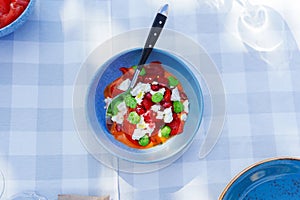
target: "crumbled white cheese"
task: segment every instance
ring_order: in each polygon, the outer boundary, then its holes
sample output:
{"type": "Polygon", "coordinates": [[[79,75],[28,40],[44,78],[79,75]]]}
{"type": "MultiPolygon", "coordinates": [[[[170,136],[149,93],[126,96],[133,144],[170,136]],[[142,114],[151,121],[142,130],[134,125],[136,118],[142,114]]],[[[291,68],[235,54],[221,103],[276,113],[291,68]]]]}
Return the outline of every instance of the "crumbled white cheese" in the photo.
{"type": "Polygon", "coordinates": [[[142,115],[138,124],[135,126],[139,129],[144,129],[148,127],[148,125],[149,124],[145,123],[144,118],[142,115]]]}
{"type": "Polygon", "coordinates": [[[155,128],[155,124],[150,124],[145,122],[143,116],[141,116],[141,120],[140,121],[137,125],[136,128],[133,133],[132,138],[134,140],[138,140],[142,137],[147,134],[150,135],[151,135],[155,128]]]}
{"type": "Polygon", "coordinates": [[[151,137],[151,135],[155,128],[155,125],[151,126],[150,124],[145,131],[144,129],[145,133],[145,134],[149,134],[151,137]]]}
{"type": "Polygon", "coordinates": [[[104,108],[106,108],[104,109],[108,108],[109,104],[112,102],[112,98],[108,97],[104,100],[105,104],[104,108]]]}
{"type": "Polygon", "coordinates": [[[130,79],[128,79],[124,80],[117,88],[120,90],[125,91],[128,89],[131,82],[130,79]]]}
{"type": "Polygon", "coordinates": [[[172,107],[169,107],[162,111],[158,111],[156,112],[157,116],[156,114],[156,119],[163,119],[165,123],[170,123],[173,119],[172,107]]]}
{"type": "Polygon", "coordinates": [[[165,88],[162,88],[157,91],[150,90],[150,93],[153,95],[157,93],[160,93],[164,95],[164,94],[166,90],[165,88]]]}
{"type": "Polygon", "coordinates": [[[158,104],[155,104],[151,106],[151,110],[155,112],[158,112],[161,108],[162,107],[158,104]]]}
{"type": "Polygon", "coordinates": [[[183,103],[184,108],[184,112],[189,113],[189,101],[187,100],[186,99],[183,103]]]}
{"type": "Polygon", "coordinates": [[[157,111],[156,119],[163,119],[164,117],[164,112],[162,111],[157,111]]]}
{"type": "Polygon", "coordinates": [[[124,114],[123,116],[120,112],[116,115],[112,116],[111,120],[117,123],[118,124],[122,124],[124,120],[124,114]]]}
{"type": "Polygon", "coordinates": [[[152,85],[158,85],[158,82],[154,81],[153,80],[152,85]]]}
{"type": "Polygon", "coordinates": [[[150,91],[151,89],[151,85],[148,83],[143,83],[139,82],[131,91],[132,92],[130,92],[132,96],[137,96],[140,92],[144,92],[145,93],[150,91]]]}
{"type": "Polygon", "coordinates": [[[127,107],[124,101],[120,103],[117,107],[119,111],[119,113],[122,113],[120,114],[125,115],[127,112],[127,107]]]}
{"type": "Polygon", "coordinates": [[[117,108],[119,112],[118,111],[117,115],[112,116],[111,120],[117,123],[118,124],[122,124],[124,120],[124,116],[127,112],[127,108],[125,102],[121,102],[117,107],[117,108]]]}
{"type": "Polygon", "coordinates": [[[136,100],[138,104],[142,104],[141,103],[143,100],[145,93],[146,92],[142,91],[138,93],[135,97],[136,100]]]}
{"type": "Polygon", "coordinates": [[[173,120],[173,116],[171,107],[170,107],[164,110],[164,121],[165,123],[169,123],[173,120]]]}
{"type": "Polygon", "coordinates": [[[182,121],[186,121],[187,117],[187,114],[183,113],[183,115],[182,113],[180,117],[182,121]]]}
{"type": "Polygon", "coordinates": [[[138,140],[144,136],[145,135],[142,129],[135,129],[132,135],[132,139],[134,140],[138,140]]]}
{"type": "Polygon", "coordinates": [[[175,87],[172,91],[171,97],[171,101],[180,101],[180,96],[179,91],[177,87],[175,87]]]}

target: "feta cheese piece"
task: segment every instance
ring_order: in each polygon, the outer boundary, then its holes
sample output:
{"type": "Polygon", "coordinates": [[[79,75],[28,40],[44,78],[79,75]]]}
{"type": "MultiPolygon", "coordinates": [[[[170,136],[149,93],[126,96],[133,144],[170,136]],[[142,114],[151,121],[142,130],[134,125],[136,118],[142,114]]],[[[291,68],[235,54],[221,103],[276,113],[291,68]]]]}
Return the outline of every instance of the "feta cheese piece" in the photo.
{"type": "Polygon", "coordinates": [[[122,124],[124,120],[124,117],[127,112],[127,108],[125,102],[121,102],[117,107],[117,108],[119,112],[116,114],[118,115],[112,116],[111,120],[117,123],[118,124],[122,124]]]}
{"type": "Polygon", "coordinates": [[[165,110],[161,111],[160,110],[156,111],[157,115],[156,114],[156,119],[163,119],[165,123],[169,123],[173,120],[172,107],[168,107],[170,108],[166,108],[165,110]]]}
{"type": "Polygon", "coordinates": [[[134,140],[138,140],[144,136],[145,135],[142,129],[135,129],[132,135],[132,139],[134,140]]]}
{"type": "Polygon", "coordinates": [[[143,98],[145,94],[146,93],[142,91],[138,93],[135,97],[136,100],[138,104],[142,104],[141,103],[143,100],[143,98]]]}
{"type": "Polygon", "coordinates": [[[169,123],[172,122],[173,118],[172,109],[172,107],[170,107],[164,110],[164,118],[163,118],[165,123],[169,123]]]}
{"type": "Polygon", "coordinates": [[[147,134],[151,135],[155,128],[155,124],[149,124],[145,122],[143,116],[141,116],[141,120],[140,121],[136,126],[136,128],[133,133],[132,138],[134,140],[138,140],[143,137],[143,136],[147,134]]]}
{"type": "Polygon", "coordinates": [[[189,101],[187,100],[186,99],[183,103],[184,108],[184,112],[189,113],[189,101]]]}
{"type": "Polygon", "coordinates": [[[139,82],[131,91],[132,92],[130,92],[132,96],[137,96],[140,92],[144,92],[145,93],[150,91],[151,89],[151,85],[148,83],[143,83],[139,82]]]}
{"type": "Polygon", "coordinates": [[[162,111],[157,111],[156,119],[163,119],[164,117],[164,112],[162,111]]]}
{"type": "Polygon", "coordinates": [[[153,106],[152,104],[151,110],[155,112],[158,112],[161,108],[162,107],[158,104],[154,104],[153,106]]]}
{"type": "Polygon", "coordinates": [[[119,113],[122,113],[120,114],[125,115],[127,112],[127,107],[124,101],[120,103],[117,107],[119,111],[119,113]]]}
{"type": "Polygon", "coordinates": [[[124,114],[123,116],[120,112],[116,115],[112,116],[111,120],[117,123],[118,124],[122,124],[124,120],[124,114]]]}
{"type": "Polygon", "coordinates": [[[154,123],[151,127],[151,125],[147,125],[149,126],[145,129],[147,130],[144,130],[145,134],[149,134],[150,137],[153,132],[155,128],[155,127],[154,123]]]}
{"type": "Polygon", "coordinates": [[[104,108],[106,108],[104,109],[108,108],[109,104],[112,102],[112,98],[108,97],[104,100],[105,104],[104,108]]]}
{"type": "Polygon", "coordinates": [[[124,80],[117,88],[120,90],[125,91],[128,89],[131,82],[130,79],[128,79],[124,80]]]}
{"type": "Polygon", "coordinates": [[[180,96],[179,91],[177,87],[175,87],[172,91],[171,97],[171,101],[180,101],[180,96]]]}
{"type": "Polygon", "coordinates": [[[164,94],[166,90],[165,88],[162,88],[157,91],[150,90],[150,93],[153,95],[159,92],[160,94],[161,92],[164,96],[164,94]]]}
{"type": "Polygon", "coordinates": [[[135,126],[139,129],[143,129],[147,128],[148,124],[146,122],[145,124],[144,118],[142,115],[138,124],[135,126]]]}

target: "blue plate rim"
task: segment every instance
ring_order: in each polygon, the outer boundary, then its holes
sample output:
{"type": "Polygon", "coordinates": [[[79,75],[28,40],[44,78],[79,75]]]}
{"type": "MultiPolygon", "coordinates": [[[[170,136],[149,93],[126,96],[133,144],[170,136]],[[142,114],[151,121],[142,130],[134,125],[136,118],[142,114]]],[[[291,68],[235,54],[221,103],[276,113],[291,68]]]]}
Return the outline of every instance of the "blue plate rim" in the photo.
{"type": "Polygon", "coordinates": [[[237,181],[244,175],[248,172],[264,164],[270,163],[276,161],[295,161],[300,162],[300,158],[287,156],[286,157],[282,156],[284,157],[274,157],[265,159],[257,162],[249,166],[244,169],[231,179],[231,180],[226,186],[219,197],[218,200],[224,200],[225,195],[229,193],[228,192],[237,181]]]}

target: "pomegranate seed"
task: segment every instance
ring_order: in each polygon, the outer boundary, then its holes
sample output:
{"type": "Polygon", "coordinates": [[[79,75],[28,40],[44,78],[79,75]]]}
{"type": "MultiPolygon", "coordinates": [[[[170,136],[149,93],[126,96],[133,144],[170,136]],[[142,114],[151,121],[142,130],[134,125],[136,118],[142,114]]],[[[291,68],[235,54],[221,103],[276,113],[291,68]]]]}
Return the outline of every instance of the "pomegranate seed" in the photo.
{"type": "Polygon", "coordinates": [[[145,98],[151,100],[152,97],[151,92],[150,94],[149,92],[145,94],[144,97],[145,98]]]}
{"type": "Polygon", "coordinates": [[[141,115],[145,113],[146,111],[146,110],[143,106],[139,105],[135,108],[135,112],[136,111],[138,115],[141,115]]]}
{"type": "Polygon", "coordinates": [[[164,108],[168,108],[172,106],[172,102],[170,101],[164,101],[164,99],[161,103],[161,104],[164,108]]]}
{"type": "Polygon", "coordinates": [[[154,91],[158,91],[160,88],[158,84],[154,85],[151,85],[151,89],[154,91]]]}

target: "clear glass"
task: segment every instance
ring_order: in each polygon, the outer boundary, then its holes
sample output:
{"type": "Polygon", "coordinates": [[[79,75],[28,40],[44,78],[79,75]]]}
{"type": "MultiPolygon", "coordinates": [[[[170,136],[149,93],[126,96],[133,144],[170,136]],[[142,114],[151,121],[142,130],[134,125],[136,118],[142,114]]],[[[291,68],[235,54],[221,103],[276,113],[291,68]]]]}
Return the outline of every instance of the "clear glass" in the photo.
{"type": "Polygon", "coordinates": [[[47,200],[47,198],[40,195],[33,191],[25,191],[27,192],[23,192],[15,195],[8,200],[47,200]]]}
{"type": "Polygon", "coordinates": [[[242,6],[243,10],[242,14],[239,17],[237,25],[238,29],[238,32],[242,42],[248,47],[256,51],[261,58],[267,63],[272,66],[277,67],[287,67],[291,56],[290,38],[288,37],[286,29],[287,29],[285,22],[282,16],[276,11],[270,7],[263,5],[253,5],[247,0],[236,0],[242,6]]]}
{"type": "Polygon", "coordinates": [[[5,179],[3,174],[1,170],[0,171],[0,200],[4,192],[5,186],[5,179]]]}

